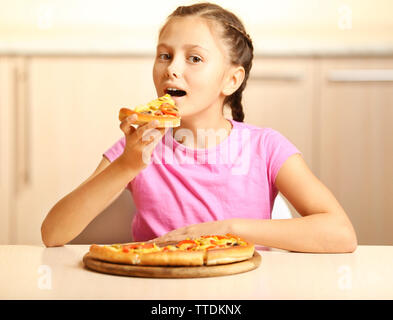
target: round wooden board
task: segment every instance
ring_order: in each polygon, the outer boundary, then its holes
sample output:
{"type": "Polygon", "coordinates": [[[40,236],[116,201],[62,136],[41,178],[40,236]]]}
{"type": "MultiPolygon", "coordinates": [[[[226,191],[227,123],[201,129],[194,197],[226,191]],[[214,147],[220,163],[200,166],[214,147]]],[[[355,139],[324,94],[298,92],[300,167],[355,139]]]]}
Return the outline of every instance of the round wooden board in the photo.
{"type": "Polygon", "coordinates": [[[257,268],[261,262],[261,257],[258,252],[254,251],[254,256],[247,260],[223,265],[207,266],[184,267],[168,266],[142,266],[123,264],[113,263],[91,258],[87,252],[83,258],[83,262],[87,268],[98,272],[116,275],[155,278],[190,278],[209,277],[229,275],[250,271],[257,268]]]}

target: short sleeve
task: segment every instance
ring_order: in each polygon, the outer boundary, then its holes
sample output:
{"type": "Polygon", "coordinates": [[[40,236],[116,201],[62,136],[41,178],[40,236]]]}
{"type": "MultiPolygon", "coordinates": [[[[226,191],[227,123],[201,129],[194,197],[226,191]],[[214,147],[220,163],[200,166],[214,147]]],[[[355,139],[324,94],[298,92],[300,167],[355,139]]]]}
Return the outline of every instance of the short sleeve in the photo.
{"type": "Polygon", "coordinates": [[[264,138],[264,146],[266,158],[266,166],[268,173],[268,177],[270,185],[273,186],[275,182],[275,180],[280,168],[289,157],[294,154],[301,154],[301,153],[296,146],[280,133],[270,128],[266,128],[264,138]]]}
{"type": "Polygon", "coordinates": [[[120,139],[102,155],[104,156],[111,162],[112,162],[118,158],[123,152],[125,147],[125,137],[124,137],[120,139]]]}

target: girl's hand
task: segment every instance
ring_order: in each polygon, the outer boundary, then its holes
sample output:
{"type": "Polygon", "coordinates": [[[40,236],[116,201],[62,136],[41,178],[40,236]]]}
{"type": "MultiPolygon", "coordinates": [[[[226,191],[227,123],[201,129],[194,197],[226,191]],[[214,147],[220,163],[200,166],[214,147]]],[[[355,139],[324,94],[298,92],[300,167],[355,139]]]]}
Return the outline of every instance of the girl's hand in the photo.
{"type": "Polygon", "coordinates": [[[121,157],[126,165],[138,171],[144,169],[150,162],[151,154],[158,143],[169,128],[156,128],[158,124],[158,121],[152,121],[137,128],[132,126],[137,120],[137,115],[132,115],[123,120],[120,125],[121,130],[124,132],[126,143],[125,148],[121,157]]]}
{"type": "Polygon", "coordinates": [[[193,239],[199,237],[203,235],[224,235],[227,233],[231,233],[231,225],[232,219],[216,221],[196,224],[191,225],[174,230],[169,232],[164,235],[151,240],[150,241],[159,243],[164,242],[177,242],[186,239],[187,237],[193,239]]]}

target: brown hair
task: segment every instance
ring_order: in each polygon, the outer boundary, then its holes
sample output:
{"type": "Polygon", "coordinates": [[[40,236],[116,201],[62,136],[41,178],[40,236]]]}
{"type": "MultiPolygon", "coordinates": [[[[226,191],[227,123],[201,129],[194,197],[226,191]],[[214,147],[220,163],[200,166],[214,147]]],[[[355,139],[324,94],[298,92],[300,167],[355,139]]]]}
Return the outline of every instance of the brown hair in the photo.
{"type": "MultiPolygon", "coordinates": [[[[242,103],[242,94],[247,82],[252,65],[253,53],[253,46],[251,38],[246,32],[243,24],[237,16],[230,12],[215,4],[209,3],[200,3],[188,6],[179,6],[174,12],[168,16],[167,22],[174,17],[182,17],[196,15],[219,23],[223,28],[222,38],[224,39],[230,49],[231,64],[243,66],[245,70],[245,77],[240,87],[231,95],[226,97],[224,101],[224,105],[227,104],[231,107],[233,120],[243,122],[244,118],[244,115],[242,103]]],[[[161,33],[165,25],[160,32],[161,33]]]]}

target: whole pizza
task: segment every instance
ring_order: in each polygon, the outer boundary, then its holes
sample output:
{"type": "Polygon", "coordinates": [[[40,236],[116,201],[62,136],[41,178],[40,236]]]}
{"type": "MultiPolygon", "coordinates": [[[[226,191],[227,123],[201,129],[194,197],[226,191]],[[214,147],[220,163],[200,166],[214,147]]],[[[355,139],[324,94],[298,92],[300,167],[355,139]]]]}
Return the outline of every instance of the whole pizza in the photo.
{"type": "Polygon", "coordinates": [[[227,234],[225,235],[208,235],[193,239],[188,238],[174,244],[162,245],[152,242],[137,242],[121,244],[103,245],[92,244],[88,253],[92,258],[117,263],[136,265],[157,266],[196,266],[228,264],[249,259],[253,256],[254,250],[254,245],[234,235],[227,234]]]}

